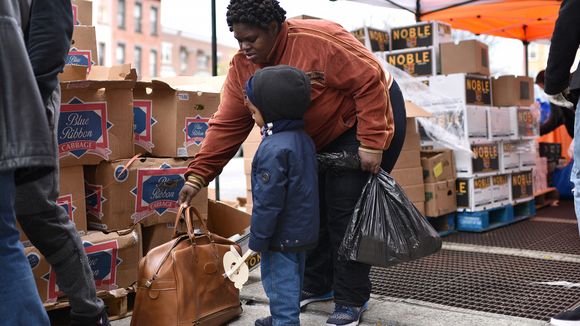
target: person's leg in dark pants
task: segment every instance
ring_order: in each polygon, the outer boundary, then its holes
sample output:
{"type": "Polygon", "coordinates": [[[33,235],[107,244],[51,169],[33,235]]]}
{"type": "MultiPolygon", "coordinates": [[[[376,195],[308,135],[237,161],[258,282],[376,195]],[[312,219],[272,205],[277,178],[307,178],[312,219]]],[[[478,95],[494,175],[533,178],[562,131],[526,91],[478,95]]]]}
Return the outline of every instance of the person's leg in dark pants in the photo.
{"type": "Polygon", "coordinates": [[[15,226],[16,221],[13,208],[15,191],[14,176],[12,172],[0,172],[0,285],[2,289],[0,293],[0,313],[2,325],[50,325],[48,317],[39,297],[29,262],[24,254],[23,247],[19,240],[19,233],[15,226]]]}

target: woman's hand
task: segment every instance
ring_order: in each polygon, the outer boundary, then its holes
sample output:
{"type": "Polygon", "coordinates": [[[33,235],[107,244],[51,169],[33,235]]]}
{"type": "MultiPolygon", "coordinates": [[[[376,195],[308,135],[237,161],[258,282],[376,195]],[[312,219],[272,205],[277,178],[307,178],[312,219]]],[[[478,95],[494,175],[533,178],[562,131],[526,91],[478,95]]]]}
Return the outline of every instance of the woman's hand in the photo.
{"type": "Polygon", "coordinates": [[[358,154],[360,158],[362,170],[368,172],[375,174],[379,173],[380,167],[382,160],[382,151],[374,153],[368,150],[359,148],[358,154]]]}
{"type": "Polygon", "coordinates": [[[192,199],[197,195],[200,190],[190,185],[186,184],[182,187],[182,188],[179,194],[179,204],[182,206],[188,206],[192,199]]]}

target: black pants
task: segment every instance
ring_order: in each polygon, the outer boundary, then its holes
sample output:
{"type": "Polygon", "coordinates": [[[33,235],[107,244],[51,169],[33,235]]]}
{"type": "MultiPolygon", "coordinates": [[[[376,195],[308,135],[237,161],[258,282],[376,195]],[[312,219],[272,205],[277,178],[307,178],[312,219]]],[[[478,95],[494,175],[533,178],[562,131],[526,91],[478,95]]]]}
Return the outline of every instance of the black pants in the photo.
{"type": "MultiPolygon", "coordinates": [[[[371,286],[369,275],[371,266],[357,262],[337,260],[337,252],[350,222],[354,208],[369,177],[368,173],[361,171],[321,172],[319,176],[320,222],[319,246],[307,254],[304,283],[303,290],[316,294],[322,294],[333,290],[336,303],[349,306],[361,306],[370,299],[371,286]]],[[[394,114],[395,133],[389,149],[384,151],[381,167],[388,172],[392,170],[403,146],[406,129],[406,114],[403,97],[397,84],[393,83],[389,92],[394,114]]],[[[336,152],[340,151],[357,152],[360,144],[356,138],[356,125],[323,149],[321,152],[336,152]]]]}

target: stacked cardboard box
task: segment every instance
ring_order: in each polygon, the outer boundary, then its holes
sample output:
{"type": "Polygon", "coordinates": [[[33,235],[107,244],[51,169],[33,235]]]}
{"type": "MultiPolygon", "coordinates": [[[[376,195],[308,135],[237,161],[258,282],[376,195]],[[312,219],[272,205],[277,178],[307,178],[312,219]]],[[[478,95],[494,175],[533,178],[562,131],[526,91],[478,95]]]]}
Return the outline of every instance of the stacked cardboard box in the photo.
{"type": "Polygon", "coordinates": [[[453,155],[451,150],[421,150],[421,162],[423,178],[425,185],[425,215],[428,217],[439,217],[450,213],[456,211],[457,207],[456,198],[456,175],[453,155]]]}
{"type": "Polygon", "coordinates": [[[94,65],[98,64],[98,57],[96,37],[96,31],[94,26],[92,26],[92,20],[93,10],[92,6],[93,2],[85,0],[72,0],[72,6],[74,27],[71,44],[66,62],[65,70],[63,75],[70,77],[64,77],[69,80],[71,75],[77,75],[79,79],[84,79],[83,75],[85,76],[91,70],[94,65]]]}
{"type": "Polygon", "coordinates": [[[421,166],[420,147],[420,137],[416,125],[415,118],[428,116],[429,114],[421,108],[410,102],[406,102],[407,122],[405,140],[402,150],[391,174],[391,175],[403,189],[409,198],[422,214],[425,215],[425,190],[423,178],[423,171],[421,166]]]}
{"type": "Polygon", "coordinates": [[[562,155],[562,148],[560,143],[556,143],[541,142],[539,145],[539,153],[540,157],[545,157],[547,161],[547,176],[548,184],[551,184],[552,175],[558,165],[562,155]]]}
{"type": "Polygon", "coordinates": [[[452,41],[451,30],[451,26],[447,24],[439,22],[425,22],[409,26],[399,27],[391,29],[391,51],[381,53],[386,62],[401,69],[414,76],[433,76],[441,72],[440,48],[440,44],[452,41]]]}

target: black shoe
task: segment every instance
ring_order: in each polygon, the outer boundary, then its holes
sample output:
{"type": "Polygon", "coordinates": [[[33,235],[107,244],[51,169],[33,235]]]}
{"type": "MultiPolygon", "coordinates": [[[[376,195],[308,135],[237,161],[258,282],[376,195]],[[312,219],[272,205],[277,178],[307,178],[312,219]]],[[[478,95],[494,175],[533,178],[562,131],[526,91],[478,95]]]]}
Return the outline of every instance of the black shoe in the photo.
{"type": "Polygon", "coordinates": [[[86,318],[81,318],[71,317],[71,326],[111,326],[109,321],[108,318],[107,310],[105,308],[102,313],[98,316],[95,318],[88,319],[86,318]]]}
{"type": "Polygon", "coordinates": [[[267,317],[266,317],[259,319],[255,321],[255,326],[271,326],[273,325],[272,318],[273,317],[269,316],[267,317]]]}
{"type": "Polygon", "coordinates": [[[578,307],[572,310],[563,312],[551,318],[550,323],[551,325],[560,326],[580,326],[580,307],[578,307]]]}

